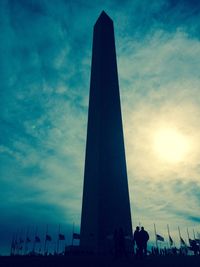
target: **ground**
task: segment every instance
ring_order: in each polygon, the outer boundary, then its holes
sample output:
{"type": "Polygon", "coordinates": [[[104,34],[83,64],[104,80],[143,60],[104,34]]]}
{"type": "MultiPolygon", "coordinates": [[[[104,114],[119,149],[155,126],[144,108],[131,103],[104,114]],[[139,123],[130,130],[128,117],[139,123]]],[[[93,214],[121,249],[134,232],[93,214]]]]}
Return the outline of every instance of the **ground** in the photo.
{"type": "Polygon", "coordinates": [[[46,257],[42,256],[38,257],[24,257],[20,256],[10,257],[0,257],[0,267],[34,267],[62,267],[66,266],[73,267],[78,267],[82,266],[91,267],[101,267],[99,266],[105,267],[109,266],[110,267],[114,266],[119,267],[128,267],[133,266],[138,267],[136,266],[143,267],[182,267],[200,267],[200,256],[168,256],[148,257],[141,260],[132,258],[116,259],[109,257],[97,257],[89,255],[88,256],[72,255],[69,256],[52,256],[46,257]]]}

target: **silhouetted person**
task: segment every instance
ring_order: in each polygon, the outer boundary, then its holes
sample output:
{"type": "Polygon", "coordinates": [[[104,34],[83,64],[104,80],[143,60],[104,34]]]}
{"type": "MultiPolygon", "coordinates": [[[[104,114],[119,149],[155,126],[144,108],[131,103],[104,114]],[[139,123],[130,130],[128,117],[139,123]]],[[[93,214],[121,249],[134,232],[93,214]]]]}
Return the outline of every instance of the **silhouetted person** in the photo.
{"type": "Polygon", "coordinates": [[[136,244],[136,248],[134,249],[136,256],[138,256],[139,250],[139,245],[140,247],[139,242],[140,244],[139,235],[139,229],[140,231],[139,226],[137,226],[135,231],[134,232],[133,236],[134,248],[136,244]]]}
{"type": "Polygon", "coordinates": [[[144,227],[141,227],[141,229],[139,233],[139,252],[141,256],[145,255],[146,257],[147,253],[147,243],[149,239],[149,235],[147,231],[144,230],[144,227]]]}

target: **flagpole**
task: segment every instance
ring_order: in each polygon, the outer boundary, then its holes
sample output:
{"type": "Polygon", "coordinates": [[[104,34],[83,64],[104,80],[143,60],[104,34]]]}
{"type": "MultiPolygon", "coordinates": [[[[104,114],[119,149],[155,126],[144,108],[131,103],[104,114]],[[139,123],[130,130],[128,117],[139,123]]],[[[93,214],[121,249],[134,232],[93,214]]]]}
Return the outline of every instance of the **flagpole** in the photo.
{"type": "Polygon", "coordinates": [[[67,242],[67,231],[66,234],[65,244],[64,251],[64,255],[66,255],[67,242]]]}
{"type": "Polygon", "coordinates": [[[27,248],[27,244],[28,230],[28,225],[27,227],[26,234],[26,238],[24,242],[24,255],[26,255],[27,248]]]}
{"type": "Polygon", "coordinates": [[[21,242],[22,238],[21,239],[22,232],[21,228],[19,231],[19,242],[18,251],[18,255],[20,255],[21,242]]]}
{"type": "Polygon", "coordinates": [[[190,240],[188,228],[187,229],[187,233],[189,245],[190,245],[190,240]]]}
{"type": "Polygon", "coordinates": [[[44,247],[44,256],[46,252],[46,242],[47,240],[46,239],[48,231],[48,225],[47,223],[46,228],[45,240],[44,247]]]}
{"type": "Polygon", "coordinates": [[[18,236],[19,240],[19,243],[17,251],[17,255],[20,255],[20,251],[21,243],[20,244],[21,238],[21,230],[19,230],[19,238],[18,236]]]}
{"type": "Polygon", "coordinates": [[[13,232],[12,237],[11,245],[10,256],[14,255],[13,254],[13,250],[14,238],[14,234],[13,232]]]}
{"type": "Polygon", "coordinates": [[[63,243],[63,252],[65,256],[65,249],[67,240],[67,236],[68,235],[64,234],[65,239],[63,243]]]}
{"type": "Polygon", "coordinates": [[[73,244],[74,238],[73,239],[74,233],[74,223],[73,221],[72,234],[72,241],[71,245],[73,248],[73,244]]]}
{"type": "Polygon", "coordinates": [[[156,244],[157,249],[158,249],[158,245],[157,236],[155,222],[154,225],[154,230],[155,234],[156,244]]]}
{"type": "Polygon", "coordinates": [[[19,245],[17,240],[18,238],[19,233],[19,229],[17,229],[16,238],[17,246],[16,250],[16,254],[14,255],[18,255],[19,251],[19,245]]]}
{"type": "Polygon", "coordinates": [[[27,238],[29,230],[29,226],[27,226],[26,237],[25,238],[24,245],[25,243],[24,251],[24,255],[26,255],[27,249],[27,238]]]}
{"type": "Polygon", "coordinates": [[[22,240],[23,227],[20,232],[20,236],[19,241],[20,245],[19,250],[19,255],[22,254],[22,245],[23,241],[22,243],[23,238],[22,240]]]}
{"type": "Polygon", "coordinates": [[[12,250],[11,251],[12,255],[15,255],[16,243],[16,233],[17,232],[13,233],[13,241],[12,250]]]}
{"type": "Polygon", "coordinates": [[[56,255],[57,254],[56,249],[57,249],[56,246],[56,240],[54,243],[54,255],[56,255]]]}
{"type": "Polygon", "coordinates": [[[15,241],[14,251],[14,255],[16,255],[18,247],[17,237],[18,233],[18,230],[16,230],[15,236],[15,240],[14,243],[15,241]]]}
{"type": "Polygon", "coordinates": [[[167,224],[168,235],[169,239],[169,244],[171,250],[171,245],[170,236],[169,225],[167,224]]]}
{"type": "Polygon", "coordinates": [[[179,237],[180,241],[180,248],[181,246],[182,242],[181,244],[181,238],[180,227],[178,226],[179,237]]]}
{"type": "Polygon", "coordinates": [[[57,255],[59,251],[59,239],[60,229],[60,225],[59,223],[58,235],[57,248],[57,255]]]}
{"type": "Polygon", "coordinates": [[[23,254],[22,251],[23,246],[21,244],[23,243],[22,240],[23,242],[22,235],[23,230],[21,228],[20,233],[20,243],[19,254],[23,254]]]}
{"type": "Polygon", "coordinates": [[[33,244],[33,253],[35,253],[35,248],[36,242],[37,230],[37,226],[36,226],[34,239],[33,244]]]}
{"type": "Polygon", "coordinates": [[[196,238],[194,228],[193,227],[193,231],[194,241],[196,238]]]}

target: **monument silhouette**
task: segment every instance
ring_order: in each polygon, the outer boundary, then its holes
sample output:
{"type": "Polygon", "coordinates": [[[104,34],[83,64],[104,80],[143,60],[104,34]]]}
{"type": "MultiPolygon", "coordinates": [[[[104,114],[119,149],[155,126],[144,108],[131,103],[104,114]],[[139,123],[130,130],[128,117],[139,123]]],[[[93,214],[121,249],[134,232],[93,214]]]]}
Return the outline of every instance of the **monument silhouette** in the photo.
{"type": "Polygon", "coordinates": [[[127,175],[124,143],[120,101],[116,55],[113,22],[109,16],[103,11],[94,26],[92,60],[90,88],[87,136],[84,178],[81,221],[80,242],[80,247],[91,250],[98,253],[105,252],[108,248],[108,244],[112,239],[115,231],[122,228],[125,236],[132,236],[132,227],[127,175]]]}

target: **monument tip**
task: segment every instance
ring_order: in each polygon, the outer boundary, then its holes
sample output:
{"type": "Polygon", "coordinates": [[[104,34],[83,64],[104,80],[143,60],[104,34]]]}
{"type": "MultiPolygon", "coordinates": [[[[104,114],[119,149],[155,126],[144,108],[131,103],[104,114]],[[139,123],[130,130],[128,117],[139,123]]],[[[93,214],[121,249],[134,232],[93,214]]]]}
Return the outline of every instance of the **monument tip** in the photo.
{"type": "Polygon", "coordinates": [[[104,10],[103,10],[98,18],[96,22],[96,24],[99,23],[106,22],[104,21],[109,22],[107,21],[112,22],[112,20],[107,14],[104,10]]]}

